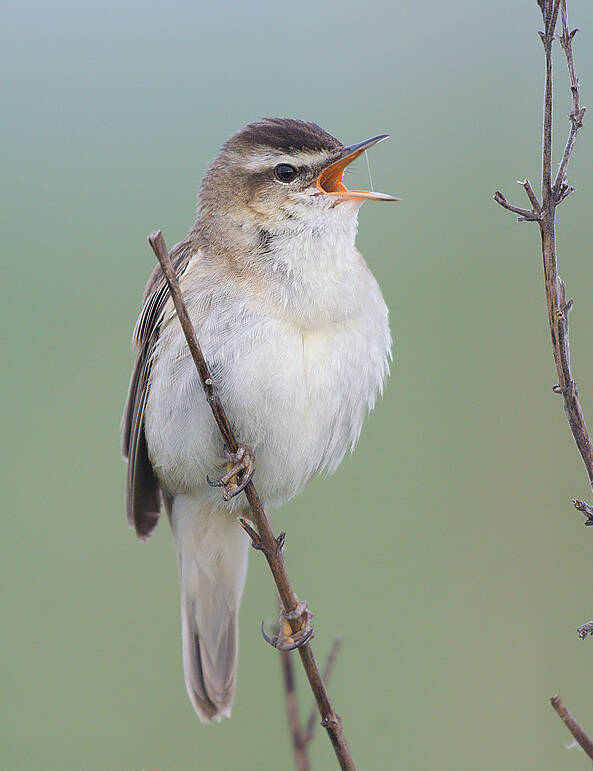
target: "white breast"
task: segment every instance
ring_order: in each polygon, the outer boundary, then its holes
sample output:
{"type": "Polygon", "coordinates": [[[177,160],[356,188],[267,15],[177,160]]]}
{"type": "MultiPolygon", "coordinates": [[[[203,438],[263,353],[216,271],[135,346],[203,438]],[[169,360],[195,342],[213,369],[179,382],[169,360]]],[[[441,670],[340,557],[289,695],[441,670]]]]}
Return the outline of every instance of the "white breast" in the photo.
{"type": "MultiPolygon", "coordinates": [[[[219,278],[207,260],[194,257],[182,283],[186,303],[225,409],[240,441],[247,443],[255,453],[256,471],[254,480],[265,505],[274,508],[298,492],[317,471],[334,471],[347,450],[357,440],[366,413],[373,405],[387,373],[391,345],[386,308],[377,283],[354,247],[346,260],[342,251],[332,273],[317,262],[307,281],[293,275],[299,286],[297,297],[283,278],[262,291],[262,282],[248,283],[219,278]]],[[[146,413],[146,431],[150,457],[163,484],[172,492],[186,492],[220,504],[220,491],[207,487],[206,475],[215,476],[223,470],[222,443],[199,382],[180,327],[169,306],[155,354],[146,413]]]]}

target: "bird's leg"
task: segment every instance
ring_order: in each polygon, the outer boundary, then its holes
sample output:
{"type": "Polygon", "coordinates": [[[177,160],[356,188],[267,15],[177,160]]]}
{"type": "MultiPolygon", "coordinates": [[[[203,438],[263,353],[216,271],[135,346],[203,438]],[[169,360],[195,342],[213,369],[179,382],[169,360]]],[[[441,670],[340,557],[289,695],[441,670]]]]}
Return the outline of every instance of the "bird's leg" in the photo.
{"type": "Polygon", "coordinates": [[[233,497],[242,492],[252,479],[255,470],[253,454],[246,445],[239,445],[236,452],[230,453],[225,446],[224,452],[227,463],[227,472],[217,480],[212,481],[207,477],[208,484],[213,487],[224,487],[223,498],[227,502],[233,497]]]}
{"type": "Polygon", "coordinates": [[[297,606],[293,611],[287,612],[282,610],[280,616],[280,629],[278,634],[271,637],[265,632],[263,621],[261,630],[264,638],[268,643],[279,650],[288,651],[293,650],[303,645],[313,638],[314,632],[311,621],[312,613],[305,602],[299,602],[297,606]],[[300,620],[299,630],[294,632],[289,621],[300,620]]]}

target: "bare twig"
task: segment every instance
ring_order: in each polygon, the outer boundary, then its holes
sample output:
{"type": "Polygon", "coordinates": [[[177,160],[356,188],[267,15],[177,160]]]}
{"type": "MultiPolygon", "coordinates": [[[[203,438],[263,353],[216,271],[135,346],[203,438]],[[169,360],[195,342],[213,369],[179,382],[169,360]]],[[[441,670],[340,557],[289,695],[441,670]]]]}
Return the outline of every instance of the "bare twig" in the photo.
{"type": "MultiPolygon", "coordinates": [[[[341,636],[337,636],[334,640],[327,659],[323,672],[323,679],[327,686],[327,684],[332,673],[333,669],[342,641],[341,636]]],[[[310,712],[308,720],[305,727],[304,736],[305,745],[307,745],[312,741],[316,724],[316,711],[314,706],[310,712]]]]}
{"type": "Polygon", "coordinates": [[[589,621],[581,625],[577,628],[577,633],[581,639],[585,639],[589,634],[593,635],[593,621],[589,621]]]}
{"type": "Polygon", "coordinates": [[[569,30],[566,5],[566,0],[562,0],[561,5],[562,34],[559,39],[565,53],[571,85],[571,90],[573,103],[571,112],[569,116],[570,124],[570,129],[562,159],[553,185],[554,191],[559,202],[575,189],[566,185],[566,172],[579,129],[582,128],[585,109],[580,107],[579,82],[575,71],[572,48],[572,41],[578,30],[577,29],[569,30]]]}
{"type": "Polygon", "coordinates": [[[593,744],[582,728],[572,715],[568,709],[557,694],[550,699],[550,703],[564,723],[576,741],[588,756],[593,760],[593,744]]]}
{"type": "Polygon", "coordinates": [[[542,148],[542,199],[541,206],[527,179],[520,183],[525,189],[532,206],[531,211],[510,205],[504,195],[498,191],[493,197],[502,207],[520,215],[520,220],[537,221],[540,229],[547,307],[555,362],[558,375],[558,383],[554,388],[555,392],[562,394],[567,419],[587,472],[590,485],[593,486],[593,449],[579,401],[577,387],[571,373],[568,322],[568,316],[573,300],[566,301],[564,282],[558,277],[555,232],[555,218],[556,208],[572,190],[566,183],[566,173],[577,134],[583,123],[584,109],[580,107],[579,84],[574,65],[572,43],[576,30],[569,30],[565,0],[538,0],[544,24],[544,30],[540,33],[545,55],[545,81],[542,148]],[[555,179],[552,184],[552,123],[553,111],[552,48],[559,11],[561,16],[563,32],[559,39],[565,52],[570,77],[573,106],[570,116],[570,129],[562,160],[555,179]]]}
{"type": "MultiPolygon", "coordinates": [[[[589,483],[593,487],[593,449],[579,401],[577,387],[571,373],[568,316],[573,304],[572,298],[567,301],[564,281],[558,276],[555,231],[556,207],[574,190],[566,182],[567,170],[578,132],[582,126],[585,109],[580,106],[579,84],[574,65],[572,42],[577,31],[569,29],[566,0],[538,0],[544,24],[544,31],[539,33],[543,44],[545,57],[545,80],[542,147],[542,198],[541,207],[527,180],[521,182],[533,207],[528,216],[524,216],[524,210],[509,204],[502,193],[497,192],[493,198],[504,208],[523,215],[520,219],[538,221],[540,229],[548,317],[558,381],[553,390],[563,396],[565,414],[587,472],[589,483]],[[552,184],[552,135],[553,113],[552,47],[559,11],[563,33],[558,38],[564,51],[570,79],[572,99],[572,109],[569,116],[570,128],[562,158],[555,178],[552,184]]],[[[593,758],[593,746],[558,697],[553,696],[551,703],[585,751],[593,758]]],[[[593,506],[574,498],[573,505],[586,516],[585,525],[593,525],[593,506]]],[[[593,620],[580,626],[577,631],[582,640],[593,632],[593,620]]]]}
{"type": "Polygon", "coordinates": [[[284,684],[285,700],[288,723],[292,741],[293,751],[298,771],[310,771],[307,749],[308,742],[306,741],[301,728],[299,716],[298,703],[292,658],[291,653],[286,651],[280,651],[280,657],[284,684]]]}
{"type": "Polygon", "coordinates": [[[525,190],[532,205],[533,211],[538,214],[541,214],[541,205],[528,179],[521,180],[517,180],[517,183],[521,185],[525,190]]]}
{"type": "Polygon", "coordinates": [[[559,8],[560,0],[541,0],[540,6],[544,23],[544,30],[539,33],[544,47],[545,59],[545,80],[543,126],[542,151],[542,200],[544,211],[551,200],[551,182],[553,110],[552,47],[559,8]]]}
{"type": "MultiPolygon", "coordinates": [[[[497,190],[493,197],[495,201],[504,208],[514,213],[519,215],[519,221],[540,221],[541,217],[540,213],[531,208],[531,210],[515,206],[509,203],[503,193],[497,190]]],[[[529,186],[530,190],[531,186],[529,186]]]]}
{"type": "MultiPolygon", "coordinates": [[[[313,739],[316,723],[316,717],[317,711],[315,707],[312,708],[306,724],[302,728],[300,722],[297,696],[292,659],[288,652],[282,651],[280,653],[284,685],[287,716],[296,764],[299,771],[310,771],[307,748],[313,739]]],[[[326,661],[322,677],[327,686],[333,669],[342,640],[341,636],[337,636],[334,640],[326,661]]]]}
{"type": "Polygon", "coordinates": [[[583,501],[577,499],[573,499],[572,503],[578,511],[582,512],[587,518],[585,522],[585,526],[593,526],[593,507],[583,501]]]}
{"type": "MultiPolygon", "coordinates": [[[[175,308],[209,404],[228,451],[235,453],[239,446],[223,408],[185,307],[178,281],[171,263],[162,233],[159,229],[148,237],[149,243],[159,261],[167,282],[175,308]]],[[[283,537],[275,538],[271,527],[253,483],[249,482],[244,491],[251,510],[251,516],[257,531],[242,523],[252,540],[254,547],[263,552],[272,573],[284,610],[289,613],[298,607],[298,598],[290,583],[282,553],[283,537]]],[[[334,709],[309,643],[307,642],[298,649],[300,657],[321,715],[321,725],[325,726],[341,768],[346,771],[355,771],[355,766],[343,733],[340,719],[334,709]]],[[[296,634],[301,630],[299,618],[289,619],[292,631],[296,634]]]]}

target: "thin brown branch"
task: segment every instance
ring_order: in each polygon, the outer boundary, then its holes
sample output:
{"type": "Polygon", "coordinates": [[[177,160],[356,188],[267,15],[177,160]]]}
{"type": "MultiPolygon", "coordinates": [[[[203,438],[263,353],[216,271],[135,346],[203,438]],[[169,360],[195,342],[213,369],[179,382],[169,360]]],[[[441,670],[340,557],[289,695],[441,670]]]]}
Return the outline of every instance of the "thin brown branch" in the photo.
{"type": "MultiPolygon", "coordinates": [[[[308,745],[313,741],[316,724],[317,709],[313,705],[306,723],[302,728],[300,722],[298,704],[298,699],[294,675],[293,661],[289,652],[280,651],[281,664],[283,677],[286,711],[295,760],[298,771],[309,771],[308,745]]],[[[341,636],[337,636],[334,640],[326,661],[322,675],[324,683],[328,684],[342,641],[341,636]]]]}
{"type": "MultiPolygon", "coordinates": [[[[337,636],[334,640],[327,659],[323,672],[323,679],[326,684],[327,685],[331,676],[334,666],[342,641],[341,636],[337,636]]],[[[310,712],[309,717],[304,730],[304,739],[306,746],[312,741],[316,724],[316,711],[314,706],[310,712]]]]}
{"type": "MultiPolygon", "coordinates": [[[[149,243],[159,261],[168,285],[174,305],[209,404],[228,451],[236,452],[238,444],[219,398],[215,385],[203,355],[185,306],[177,278],[171,263],[162,233],[159,229],[148,237],[149,243]]],[[[282,540],[276,539],[253,483],[249,482],[244,491],[251,510],[251,518],[256,527],[257,533],[250,533],[253,545],[264,553],[274,579],[284,610],[289,613],[297,608],[298,599],[289,579],[281,549],[282,540]]],[[[326,728],[340,766],[345,771],[355,771],[355,766],[343,733],[340,719],[334,709],[309,642],[298,649],[301,659],[321,716],[321,724],[326,728]]],[[[295,635],[300,629],[300,620],[296,618],[288,620],[295,635]]]]}
{"type": "Polygon", "coordinates": [[[557,694],[550,699],[550,703],[570,732],[573,737],[589,758],[593,760],[593,744],[578,722],[575,719],[557,694]]]}
{"type": "Polygon", "coordinates": [[[566,185],[566,174],[568,165],[578,132],[583,124],[585,109],[580,107],[580,86],[575,70],[572,47],[572,41],[578,30],[576,28],[571,31],[568,22],[566,0],[561,0],[560,10],[562,25],[562,34],[558,37],[565,53],[570,80],[572,99],[572,109],[569,115],[570,127],[569,133],[561,162],[553,186],[558,204],[574,189],[566,185]]]}
{"type": "Polygon", "coordinates": [[[507,200],[503,193],[497,190],[493,196],[494,200],[501,206],[509,211],[519,215],[519,221],[540,221],[540,213],[532,209],[530,210],[512,205],[507,200]]]}
{"type": "Polygon", "coordinates": [[[310,766],[308,758],[307,747],[308,742],[305,738],[300,723],[298,705],[298,701],[296,689],[292,656],[290,652],[284,651],[280,651],[280,656],[283,678],[286,710],[288,723],[292,741],[293,751],[298,771],[310,771],[310,766]]]}
{"type": "Polygon", "coordinates": [[[544,48],[545,56],[545,83],[543,121],[542,156],[542,200],[543,208],[546,209],[546,204],[551,198],[552,135],[553,123],[553,114],[552,47],[560,3],[560,0],[545,0],[540,4],[544,25],[544,31],[540,35],[544,48]]]}
{"type": "Polygon", "coordinates": [[[589,635],[593,635],[593,621],[589,621],[581,625],[577,628],[577,633],[581,639],[585,639],[589,635]]]}
{"type": "Polygon", "coordinates": [[[545,55],[545,78],[542,149],[542,195],[541,208],[527,180],[522,183],[532,205],[531,211],[510,205],[502,193],[497,192],[493,198],[504,208],[520,215],[521,219],[538,222],[540,229],[546,298],[554,358],[558,376],[558,383],[554,390],[563,396],[565,414],[588,475],[589,483],[593,488],[593,449],[578,397],[577,386],[571,374],[568,317],[573,300],[566,301],[564,282],[558,277],[555,229],[556,206],[573,190],[566,183],[566,173],[577,133],[581,126],[584,112],[579,103],[579,85],[575,70],[572,49],[573,32],[569,30],[566,8],[566,0],[538,0],[544,23],[544,31],[540,33],[545,55]],[[552,48],[559,11],[561,11],[563,32],[560,41],[565,51],[570,76],[573,105],[569,137],[556,179],[552,185],[551,167],[552,163],[553,90],[552,48]]]}
{"type": "Polygon", "coordinates": [[[533,189],[529,180],[526,178],[523,180],[519,180],[516,182],[524,188],[531,203],[533,212],[540,214],[541,212],[541,205],[533,189]]]}
{"type": "MultiPolygon", "coordinates": [[[[568,320],[573,300],[566,300],[565,284],[558,275],[555,230],[555,214],[557,205],[573,191],[566,183],[566,173],[577,134],[582,125],[584,112],[579,103],[579,85],[574,66],[572,43],[576,30],[570,31],[567,17],[566,0],[538,0],[544,24],[544,31],[540,33],[545,55],[545,78],[542,145],[542,195],[541,208],[526,179],[522,184],[532,204],[533,212],[540,215],[538,219],[540,229],[547,308],[555,362],[558,375],[558,383],[553,390],[563,396],[566,417],[588,474],[589,482],[593,487],[593,450],[578,398],[577,387],[571,375],[568,320]],[[559,39],[565,52],[571,85],[573,105],[570,117],[570,131],[560,166],[553,184],[551,176],[552,152],[553,104],[552,49],[559,10],[562,18],[562,34],[559,39]]],[[[593,744],[559,697],[555,695],[550,699],[550,703],[583,750],[593,761],[593,744]]],[[[573,500],[574,506],[588,518],[585,524],[593,524],[593,508],[583,501],[573,500]]],[[[578,634],[583,639],[593,632],[593,621],[578,627],[578,634]]],[[[516,212],[516,208],[508,205],[502,193],[497,192],[495,199],[503,207],[516,212]]]]}
{"type": "MultiPolygon", "coordinates": [[[[551,9],[549,2],[543,13],[546,32],[543,38],[546,63],[546,74],[544,104],[544,127],[542,157],[542,202],[543,214],[540,224],[540,229],[547,305],[555,362],[558,374],[558,385],[563,396],[565,413],[588,474],[590,484],[593,485],[593,449],[578,398],[577,388],[571,374],[568,326],[568,313],[569,307],[566,302],[564,283],[558,278],[555,230],[555,214],[558,200],[552,187],[551,173],[552,139],[553,86],[552,77],[552,47],[559,6],[556,1],[551,9]]],[[[563,174],[565,174],[570,154],[569,152],[563,174]]],[[[570,46],[570,59],[572,62],[572,47],[570,46]]]]}
{"type": "Polygon", "coordinates": [[[576,509],[585,515],[587,518],[584,524],[587,526],[593,526],[593,507],[583,501],[574,498],[572,502],[576,509]]]}

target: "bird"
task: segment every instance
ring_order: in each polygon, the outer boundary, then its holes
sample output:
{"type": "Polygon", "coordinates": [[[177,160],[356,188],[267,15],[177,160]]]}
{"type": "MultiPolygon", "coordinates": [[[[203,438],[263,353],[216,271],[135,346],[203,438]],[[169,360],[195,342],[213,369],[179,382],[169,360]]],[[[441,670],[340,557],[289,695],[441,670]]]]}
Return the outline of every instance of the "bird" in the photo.
{"type": "Polygon", "coordinates": [[[224,450],[159,265],[150,276],[132,339],[136,357],[122,419],[122,450],[127,463],[126,517],[140,539],[147,539],[156,527],[162,505],[166,508],[176,546],[181,589],[182,658],[187,694],[201,722],[208,723],[230,717],[236,685],[238,650],[238,612],[246,577],[250,540],[236,519],[250,514],[244,495],[237,495],[252,477],[266,510],[274,510],[300,492],[314,475],[333,472],[358,439],[366,415],[374,406],[389,372],[392,345],[387,306],[374,276],[355,245],[359,210],[364,201],[396,201],[396,197],[372,191],[348,190],[343,181],[344,170],[358,156],[388,136],[382,135],[347,146],[316,124],[292,118],[265,118],[244,126],[225,142],[201,182],[195,224],[169,253],[188,312],[230,424],[242,443],[234,457],[224,450]]]}

